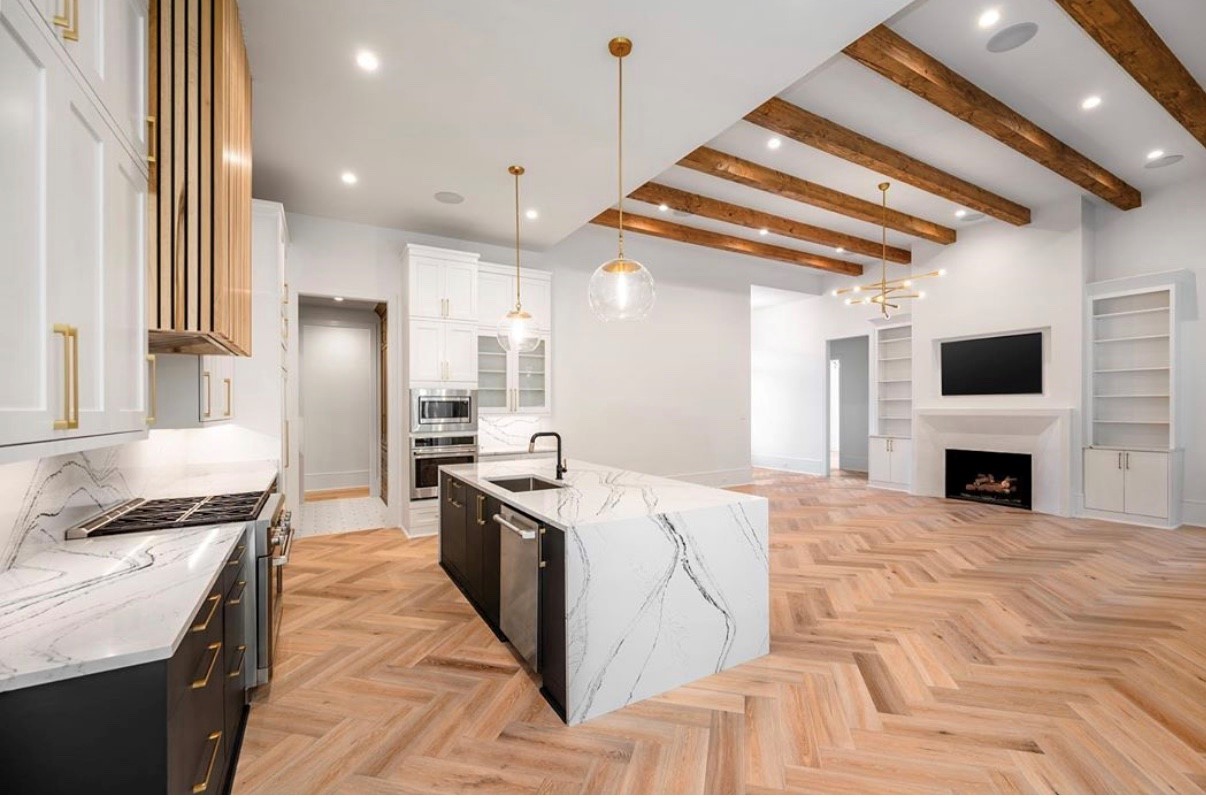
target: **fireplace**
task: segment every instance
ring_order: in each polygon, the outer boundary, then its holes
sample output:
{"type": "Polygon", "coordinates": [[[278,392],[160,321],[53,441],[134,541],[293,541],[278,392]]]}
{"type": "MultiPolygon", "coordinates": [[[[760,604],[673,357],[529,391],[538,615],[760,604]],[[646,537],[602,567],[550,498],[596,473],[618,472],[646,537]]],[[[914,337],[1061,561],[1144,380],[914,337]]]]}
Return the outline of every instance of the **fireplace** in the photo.
{"type": "Polygon", "coordinates": [[[945,449],[946,498],[980,502],[1032,510],[1032,467],[1030,454],[952,449],[945,449]]]}

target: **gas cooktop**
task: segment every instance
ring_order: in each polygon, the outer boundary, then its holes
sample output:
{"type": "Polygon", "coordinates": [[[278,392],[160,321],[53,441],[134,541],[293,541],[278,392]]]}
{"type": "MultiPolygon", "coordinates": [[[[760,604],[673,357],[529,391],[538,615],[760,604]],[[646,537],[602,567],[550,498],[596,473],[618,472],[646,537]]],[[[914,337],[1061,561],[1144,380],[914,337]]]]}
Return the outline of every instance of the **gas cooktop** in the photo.
{"type": "Polygon", "coordinates": [[[259,514],[269,493],[264,491],[211,496],[149,500],[145,499],[133,499],[67,530],[67,538],[72,539],[188,527],[210,524],[244,522],[254,520],[259,514]]]}

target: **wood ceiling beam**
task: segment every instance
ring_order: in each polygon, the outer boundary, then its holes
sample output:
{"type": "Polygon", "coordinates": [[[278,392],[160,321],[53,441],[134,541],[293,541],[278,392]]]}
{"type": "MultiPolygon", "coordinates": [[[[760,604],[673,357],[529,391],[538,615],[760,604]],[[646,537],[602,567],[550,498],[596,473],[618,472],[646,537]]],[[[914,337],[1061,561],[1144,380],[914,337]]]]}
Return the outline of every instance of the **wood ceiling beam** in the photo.
{"type": "Polygon", "coordinates": [[[1139,191],[1088,158],[1039,127],[885,26],[880,25],[844,49],[847,55],[881,75],[1121,209],[1128,210],[1141,206],[1141,196],[1139,191]]]}
{"type": "MultiPolygon", "coordinates": [[[[629,195],[632,199],[657,205],[663,203],[672,209],[689,212],[696,215],[757,230],[765,229],[776,234],[830,247],[839,247],[851,252],[878,258],[884,254],[881,243],[752,209],[655,183],[647,183],[629,195]]],[[[890,245],[886,251],[887,261],[908,265],[911,261],[911,251],[890,245]]]]}
{"type": "MultiPolygon", "coordinates": [[[[859,264],[723,234],[644,216],[624,213],[624,230],[706,247],[813,268],[844,275],[859,276],[863,273],[863,267],[859,264]]],[[[619,215],[616,209],[608,209],[590,221],[594,224],[614,228],[619,228],[619,215]]]]}
{"type": "Polygon", "coordinates": [[[1055,0],[1087,33],[1189,132],[1206,147],[1206,92],[1142,15],[1130,0],[1055,0]]]}
{"type": "Polygon", "coordinates": [[[744,117],[749,122],[958,204],[1016,225],[1029,225],[1031,218],[1030,209],[957,177],[779,98],[774,97],[744,117]]]}
{"type": "MultiPolygon", "coordinates": [[[[884,224],[885,212],[879,205],[746,160],[702,146],[679,161],[679,165],[757,189],[772,193],[877,225],[884,224]]],[[[956,240],[956,230],[896,210],[888,209],[886,216],[886,227],[941,244],[950,244],[956,240]]]]}

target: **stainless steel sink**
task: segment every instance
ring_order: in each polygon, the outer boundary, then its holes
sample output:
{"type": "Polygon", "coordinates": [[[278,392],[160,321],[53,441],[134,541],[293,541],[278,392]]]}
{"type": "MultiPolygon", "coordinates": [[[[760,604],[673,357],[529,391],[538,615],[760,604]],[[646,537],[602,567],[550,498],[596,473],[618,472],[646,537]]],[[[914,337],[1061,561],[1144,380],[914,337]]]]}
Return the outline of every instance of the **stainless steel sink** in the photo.
{"type": "Polygon", "coordinates": [[[527,492],[558,489],[565,487],[558,483],[531,476],[490,479],[486,480],[510,492],[527,492]]]}

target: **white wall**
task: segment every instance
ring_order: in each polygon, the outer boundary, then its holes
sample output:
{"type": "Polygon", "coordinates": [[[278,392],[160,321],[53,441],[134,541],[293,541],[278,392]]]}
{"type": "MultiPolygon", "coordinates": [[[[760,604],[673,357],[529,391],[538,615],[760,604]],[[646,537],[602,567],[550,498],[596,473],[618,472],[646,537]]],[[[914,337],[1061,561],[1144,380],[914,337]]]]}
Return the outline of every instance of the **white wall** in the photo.
{"type": "MultiPolygon", "coordinates": [[[[844,470],[866,471],[868,467],[870,387],[869,352],[869,335],[831,341],[829,345],[829,359],[840,362],[838,374],[839,428],[839,467],[844,470]]],[[[832,403],[832,391],[829,398],[832,403]]]]}
{"type": "Polygon", "coordinates": [[[314,307],[303,304],[301,311],[301,393],[300,413],[303,420],[304,485],[305,491],[368,486],[378,484],[373,475],[377,449],[377,315],[371,311],[314,307]]]}
{"type": "Polygon", "coordinates": [[[1206,369],[1200,366],[1206,354],[1206,324],[1201,315],[1206,272],[1206,181],[1192,179],[1156,192],[1144,192],[1142,207],[1125,213],[1110,207],[1094,207],[1091,219],[1092,240],[1094,256],[1092,279],[1101,280],[1179,269],[1189,269],[1196,275],[1196,317],[1184,321],[1180,328],[1182,374],[1180,402],[1187,411],[1181,414],[1181,444],[1185,451],[1184,494],[1184,521],[1206,526],[1206,415],[1201,408],[1206,395],[1206,369]]]}

